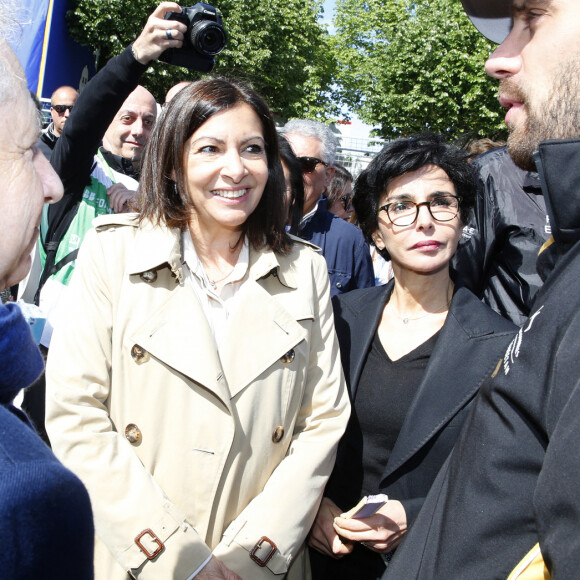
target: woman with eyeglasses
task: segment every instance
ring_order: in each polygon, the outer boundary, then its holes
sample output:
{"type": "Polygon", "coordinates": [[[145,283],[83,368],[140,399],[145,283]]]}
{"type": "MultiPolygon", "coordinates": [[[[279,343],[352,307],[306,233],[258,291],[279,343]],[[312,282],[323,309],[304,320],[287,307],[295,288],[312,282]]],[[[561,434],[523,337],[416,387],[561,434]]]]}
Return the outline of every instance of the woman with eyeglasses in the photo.
{"type": "Polygon", "coordinates": [[[355,182],[354,207],[366,239],[393,263],[394,279],[384,286],[358,290],[334,298],[335,322],[341,350],[341,357],[354,411],[339,447],[337,461],[309,539],[314,579],[380,579],[390,556],[414,520],[437,473],[448,456],[482,381],[493,372],[516,329],[465,289],[455,287],[448,268],[475,196],[474,174],[463,152],[436,135],[426,134],[400,139],[387,144],[355,182]],[[372,515],[365,517],[341,517],[367,495],[386,494],[389,500],[372,515]]]}

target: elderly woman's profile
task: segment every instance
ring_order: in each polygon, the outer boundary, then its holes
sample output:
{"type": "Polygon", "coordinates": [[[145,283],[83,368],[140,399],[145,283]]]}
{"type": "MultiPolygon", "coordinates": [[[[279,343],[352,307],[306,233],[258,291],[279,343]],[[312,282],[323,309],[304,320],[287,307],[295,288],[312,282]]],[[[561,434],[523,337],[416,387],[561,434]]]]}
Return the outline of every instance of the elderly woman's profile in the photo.
{"type": "Polygon", "coordinates": [[[55,452],[85,483],[92,499],[97,537],[95,561],[97,578],[186,579],[190,578],[269,579],[284,577],[291,565],[302,566],[302,546],[334,463],[336,448],[349,416],[349,401],[340,367],[325,262],[312,248],[285,233],[284,184],[273,117],[262,99],[249,87],[231,79],[211,78],[189,84],[170,101],[152,133],[142,167],[139,213],[98,218],[83,247],[72,286],[68,321],[54,334],[47,369],[47,429],[55,452]]]}

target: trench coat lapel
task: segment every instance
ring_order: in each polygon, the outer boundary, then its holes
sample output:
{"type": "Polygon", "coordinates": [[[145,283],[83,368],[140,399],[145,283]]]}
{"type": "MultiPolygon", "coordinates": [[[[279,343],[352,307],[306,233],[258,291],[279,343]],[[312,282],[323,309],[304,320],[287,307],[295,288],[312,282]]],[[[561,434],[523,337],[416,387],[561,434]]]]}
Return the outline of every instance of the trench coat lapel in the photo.
{"type": "Polygon", "coordinates": [[[243,308],[236,308],[229,319],[227,338],[220,350],[223,368],[229,386],[231,398],[235,396],[257,377],[276,362],[307,336],[307,332],[285,308],[263,288],[259,282],[249,279],[240,290],[243,308]]]}
{"type": "Polygon", "coordinates": [[[147,284],[139,278],[142,272],[155,271],[159,278],[158,283],[165,288],[173,288],[166,300],[152,313],[131,338],[138,344],[162,362],[213,392],[229,407],[230,396],[213,335],[198,299],[190,285],[184,282],[181,243],[181,232],[176,229],[166,229],[147,223],[136,232],[135,242],[128,263],[128,272],[137,284],[147,284]]]}
{"type": "Polygon", "coordinates": [[[176,287],[167,300],[157,311],[153,313],[134,335],[135,342],[165,364],[215,393],[229,409],[230,395],[215,344],[214,338],[197,297],[189,284],[176,287]],[[176,311],[180,316],[175,316],[176,311]]]}
{"type": "Polygon", "coordinates": [[[300,311],[304,306],[300,293],[292,291],[297,288],[293,261],[268,250],[257,251],[250,248],[248,278],[240,290],[240,294],[237,298],[238,305],[233,311],[228,322],[228,330],[224,344],[220,345],[220,354],[231,397],[235,396],[257,377],[276,362],[307,336],[307,331],[296,321],[300,318],[313,317],[310,301],[306,312],[300,311]]]}
{"type": "Polygon", "coordinates": [[[454,295],[447,318],[432,354],[423,379],[407,414],[383,475],[383,479],[390,475],[412,456],[443,428],[468,402],[475,394],[486,377],[490,375],[489,360],[481,364],[473,354],[474,349],[483,348],[482,339],[487,340],[494,331],[490,323],[479,315],[481,304],[470,292],[459,289],[454,295]],[[464,366],[459,363],[464,360],[470,360],[470,381],[466,382],[466,374],[464,366]],[[441,396],[441,391],[444,387],[446,396],[441,396]]]}

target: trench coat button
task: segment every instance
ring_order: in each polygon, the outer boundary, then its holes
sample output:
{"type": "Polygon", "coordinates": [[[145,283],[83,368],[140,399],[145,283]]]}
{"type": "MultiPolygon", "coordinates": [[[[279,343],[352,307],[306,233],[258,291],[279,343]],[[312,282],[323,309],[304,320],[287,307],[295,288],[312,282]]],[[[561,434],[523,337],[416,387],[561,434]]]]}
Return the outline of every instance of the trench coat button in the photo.
{"type": "Polygon", "coordinates": [[[294,361],[295,357],[295,353],[294,349],[290,349],[289,351],[282,356],[280,360],[284,364],[288,364],[294,361]]]}
{"type": "Polygon", "coordinates": [[[282,439],[284,435],[284,428],[281,426],[277,426],[273,432],[272,437],[272,441],[275,443],[279,443],[282,439]]]}
{"type": "Polygon", "coordinates": [[[133,424],[128,424],[125,429],[125,436],[128,441],[133,444],[140,443],[142,436],[141,432],[137,425],[133,424]]]}
{"type": "Polygon", "coordinates": [[[147,351],[138,345],[134,345],[131,350],[131,355],[133,359],[137,364],[141,364],[149,360],[149,355],[147,351]]]}
{"type": "Polygon", "coordinates": [[[155,282],[157,278],[157,272],[154,270],[150,270],[144,272],[140,274],[140,277],[144,282],[149,283],[155,282]]]}

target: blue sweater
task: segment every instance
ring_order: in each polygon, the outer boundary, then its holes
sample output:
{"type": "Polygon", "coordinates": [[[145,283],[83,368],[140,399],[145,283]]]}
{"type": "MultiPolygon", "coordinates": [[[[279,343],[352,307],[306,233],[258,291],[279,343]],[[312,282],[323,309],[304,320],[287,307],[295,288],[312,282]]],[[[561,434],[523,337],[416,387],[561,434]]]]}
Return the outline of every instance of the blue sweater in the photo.
{"type": "Polygon", "coordinates": [[[90,502],[84,486],[70,471],[63,467],[34,431],[24,414],[13,406],[12,401],[18,392],[37,378],[43,370],[43,360],[33,340],[29,327],[16,304],[0,305],[0,547],[0,577],[12,580],[39,578],[46,580],[93,579],[93,554],[94,532],[90,502]]]}
{"type": "Polygon", "coordinates": [[[318,202],[317,210],[311,218],[302,224],[298,235],[303,239],[320,247],[327,264],[330,281],[330,297],[355,289],[375,286],[375,280],[373,267],[369,249],[362,233],[357,227],[339,218],[327,210],[327,200],[323,198],[318,202]]]}

